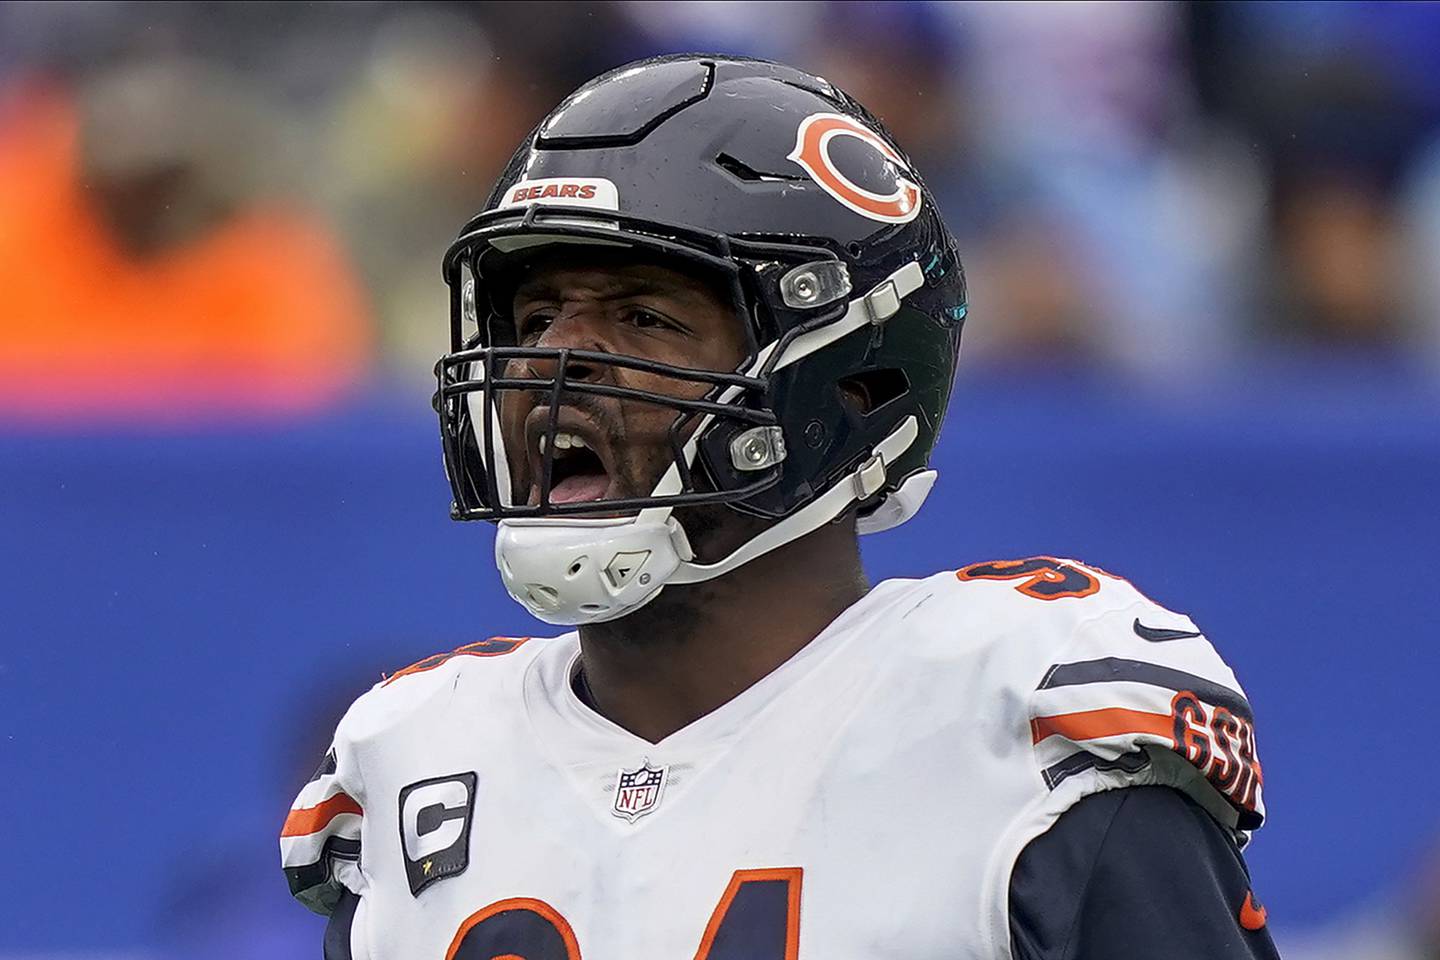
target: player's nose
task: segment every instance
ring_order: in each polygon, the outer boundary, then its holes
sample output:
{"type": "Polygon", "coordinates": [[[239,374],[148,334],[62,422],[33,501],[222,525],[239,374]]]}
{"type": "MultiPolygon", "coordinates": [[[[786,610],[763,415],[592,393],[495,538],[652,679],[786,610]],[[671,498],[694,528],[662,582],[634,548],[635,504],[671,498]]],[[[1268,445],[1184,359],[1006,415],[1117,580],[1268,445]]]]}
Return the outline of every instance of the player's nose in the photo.
{"type": "MultiPolygon", "coordinates": [[[[601,353],[614,353],[613,347],[606,339],[601,318],[587,311],[562,314],[548,326],[536,342],[535,346],[572,351],[587,351],[601,353]]],[[[566,357],[564,373],[567,381],[595,382],[602,378],[605,372],[603,365],[570,355],[566,357]]],[[[534,378],[553,381],[559,371],[560,361],[558,357],[547,356],[529,359],[528,366],[534,378]]]]}

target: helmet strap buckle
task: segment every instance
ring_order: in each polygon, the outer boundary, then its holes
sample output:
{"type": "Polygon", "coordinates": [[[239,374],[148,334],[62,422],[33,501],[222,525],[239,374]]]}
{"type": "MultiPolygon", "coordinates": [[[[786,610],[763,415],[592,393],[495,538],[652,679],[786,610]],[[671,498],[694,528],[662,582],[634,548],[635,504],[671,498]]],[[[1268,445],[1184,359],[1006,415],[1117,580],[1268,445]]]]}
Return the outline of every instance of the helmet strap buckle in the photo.
{"type": "Polygon", "coordinates": [[[856,500],[865,500],[883,488],[886,477],[886,465],[884,459],[879,453],[875,453],[857,469],[853,476],[856,500]]]}

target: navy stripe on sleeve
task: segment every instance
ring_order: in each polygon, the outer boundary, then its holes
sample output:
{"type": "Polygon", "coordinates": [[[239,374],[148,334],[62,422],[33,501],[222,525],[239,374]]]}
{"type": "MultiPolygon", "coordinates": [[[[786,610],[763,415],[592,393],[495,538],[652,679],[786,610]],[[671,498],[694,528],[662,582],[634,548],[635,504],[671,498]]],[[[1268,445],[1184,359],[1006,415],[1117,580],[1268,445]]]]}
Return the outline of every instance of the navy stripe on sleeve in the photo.
{"type": "Polygon", "coordinates": [[[1114,657],[1052,665],[1037,689],[1106,682],[1123,681],[1142,683],[1175,691],[1188,690],[1194,693],[1202,700],[1214,706],[1223,707],[1235,715],[1253,722],[1253,713],[1247,700],[1236,691],[1191,673],[1141,661],[1114,657]]]}

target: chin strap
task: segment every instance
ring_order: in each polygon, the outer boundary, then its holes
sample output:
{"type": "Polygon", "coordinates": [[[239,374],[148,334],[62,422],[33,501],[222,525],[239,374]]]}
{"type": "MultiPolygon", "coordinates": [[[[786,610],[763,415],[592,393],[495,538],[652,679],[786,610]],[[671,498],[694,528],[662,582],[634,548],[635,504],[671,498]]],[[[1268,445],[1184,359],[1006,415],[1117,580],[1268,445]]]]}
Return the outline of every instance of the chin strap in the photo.
{"type": "MultiPolygon", "coordinates": [[[[882,324],[898,312],[904,299],[924,285],[924,272],[917,261],[910,261],[883,280],[864,295],[851,301],[847,312],[834,322],[800,335],[790,342],[772,368],[778,370],[796,362],[853,332],[868,326],[882,324]]],[[[762,354],[752,367],[752,371],[759,370],[763,365],[767,355],[762,354]]]]}
{"type": "Polygon", "coordinates": [[[711,564],[680,562],[669,583],[696,583],[719,577],[756,558],[806,535],[838,516],[852,504],[870,497],[885,486],[887,467],[906,451],[918,436],[918,423],[913,415],[906,418],[897,428],[875,447],[871,455],[847,477],[795,513],[774,524],[722,560],[711,564]]]}

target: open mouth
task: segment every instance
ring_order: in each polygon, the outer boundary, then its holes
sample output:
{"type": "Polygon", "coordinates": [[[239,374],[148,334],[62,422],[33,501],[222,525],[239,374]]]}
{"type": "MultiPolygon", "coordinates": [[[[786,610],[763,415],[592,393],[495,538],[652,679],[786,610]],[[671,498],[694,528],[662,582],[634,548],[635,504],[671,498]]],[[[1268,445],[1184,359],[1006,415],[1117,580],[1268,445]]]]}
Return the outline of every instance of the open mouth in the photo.
{"type": "MultiPolygon", "coordinates": [[[[603,499],[611,485],[611,477],[603,461],[585,438],[574,432],[561,429],[554,435],[549,499],[552,504],[587,502],[603,499]]],[[[537,450],[541,470],[547,450],[547,437],[542,432],[537,441],[537,450]]],[[[539,494],[537,470],[537,484],[533,492],[533,499],[538,503],[539,494]]]]}

